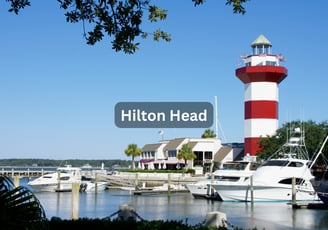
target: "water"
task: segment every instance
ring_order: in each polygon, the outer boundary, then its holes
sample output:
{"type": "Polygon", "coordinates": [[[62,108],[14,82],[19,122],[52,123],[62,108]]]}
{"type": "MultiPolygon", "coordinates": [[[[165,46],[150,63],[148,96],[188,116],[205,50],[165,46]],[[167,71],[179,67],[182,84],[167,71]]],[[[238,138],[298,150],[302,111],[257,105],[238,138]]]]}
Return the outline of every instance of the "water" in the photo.
{"type": "MultiPolygon", "coordinates": [[[[228,222],[237,227],[264,229],[328,229],[328,210],[294,209],[289,205],[283,202],[258,202],[253,204],[240,202],[226,202],[210,201],[199,199],[194,199],[190,193],[172,193],[169,197],[167,194],[147,195],[133,195],[129,191],[115,190],[107,190],[96,193],[80,193],[79,213],[79,217],[98,218],[108,217],[118,211],[120,205],[127,204],[132,205],[140,217],[147,220],[180,220],[189,224],[194,225],[203,222],[207,212],[216,211],[226,213],[228,222]]],[[[45,192],[35,194],[45,209],[48,219],[54,216],[64,219],[71,219],[71,193],[53,193],[45,192]]]]}

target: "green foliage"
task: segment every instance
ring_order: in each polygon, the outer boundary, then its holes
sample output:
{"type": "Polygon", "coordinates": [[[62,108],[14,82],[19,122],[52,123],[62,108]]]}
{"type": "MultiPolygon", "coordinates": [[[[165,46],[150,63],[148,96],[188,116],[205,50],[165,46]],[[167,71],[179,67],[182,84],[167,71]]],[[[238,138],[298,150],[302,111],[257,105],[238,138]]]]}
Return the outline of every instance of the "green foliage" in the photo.
{"type": "Polygon", "coordinates": [[[197,156],[193,153],[191,147],[187,144],[183,144],[177,155],[177,157],[180,161],[180,159],[184,159],[185,163],[185,166],[187,161],[187,160],[191,160],[196,159],[197,156]]]}
{"type": "Polygon", "coordinates": [[[232,5],[233,7],[233,12],[239,14],[245,14],[246,12],[245,7],[244,9],[243,4],[247,2],[248,1],[250,0],[227,0],[226,5],[232,5]]]}
{"type": "MultiPolygon", "coordinates": [[[[106,35],[111,38],[112,47],[116,52],[121,51],[127,54],[134,54],[139,48],[140,43],[136,41],[138,37],[146,39],[148,35],[152,35],[154,41],[164,40],[168,42],[171,41],[171,35],[166,32],[159,29],[153,32],[144,31],[141,27],[145,13],[148,13],[148,21],[154,23],[167,19],[167,11],[157,6],[151,5],[151,0],[57,0],[61,8],[65,11],[66,22],[75,23],[81,22],[83,26],[83,33],[88,45],[94,45],[103,40],[106,35]]],[[[30,5],[30,0],[5,0],[11,4],[9,11],[18,14],[20,10],[30,5]]],[[[248,0],[226,0],[226,5],[232,5],[233,9],[233,13],[243,14],[246,12],[243,6],[248,0]]],[[[203,4],[206,0],[192,0],[195,6],[203,4]]]]}
{"type": "Polygon", "coordinates": [[[15,230],[24,229],[47,229],[45,212],[43,208],[38,200],[33,193],[26,188],[21,186],[15,187],[13,183],[10,178],[4,177],[0,177],[0,213],[1,229],[11,229],[15,230]]]}
{"type": "MultiPolygon", "coordinates": [[[[277,130],[275,135],[266,137],[261,139],[259,143],[262,150],[257,153],[259,158],[266,159],[272,155],[276,151],[290,138],[291,132],[296,128],[301,128],[305,135],[304,142],[310,159],[318,152],[324,139],[328,133],[328,125],[327,121],[322,122],[318,124],[311,120],[306,122],[300,121],[296,121],[288,122],[282,125],[282,127],[277,130]]],[[[328,146],[325,146],[323,152],[327,157],[328,153],[328,146]]]]}
{"type": "Polygon", "coordinates": [[[10,7],[8,11],[11,12],[15,12],[13,13],[18,14],[20,10],[26,7],[26,6],[30,6],[30,2],[27,0],[5,0],[11,3],[11,9],[10,7]]]}
{"type": "Polygon", "coordinates": [[[215,132],[214,131],[210,129],[206,129],[202,135],[201,138],[215,138],[216,136],[215,132]]]}
{"type": "MultiPolygon", "coordinates": [[[[118,229],[141,230],[213,230],[217,228],[204,226],[199,224],[194,226],[190,225],[186,222],[173,220],[157,220],[149,221],[145,220],[139,221],[130,220],[126,221],[114,219],[115,220],[105,219],[94,219],[83,218],[76,220],[69,220],[51,219],[49,222],[50,230],[55,229],[67,230],[78,229],[88,229],[88,228],[100,230],[105,229],[118,229]]],[[[228,229],[226,228],[219,228],[220,229],[228,229]]]]}
{"type": "Polygon", "coordinates": [[[129,144],[127,148],[124,150],[126,151],[124,151],[127,156],[131,156],[132,158],[132,169],[135,169],[135,165],[134,158],[140,156],[142,151],[143,150],[136,145],[138,144],[129,144]]]}
{"type": "Polygon", "coordinates": [[[124,150],[126,151],[124,151],[127,156],[133,156],[135,157],[140,156],[142,151],[141,148],[138,147],[137,144],[129,144],[127,148],[124,150]]]}

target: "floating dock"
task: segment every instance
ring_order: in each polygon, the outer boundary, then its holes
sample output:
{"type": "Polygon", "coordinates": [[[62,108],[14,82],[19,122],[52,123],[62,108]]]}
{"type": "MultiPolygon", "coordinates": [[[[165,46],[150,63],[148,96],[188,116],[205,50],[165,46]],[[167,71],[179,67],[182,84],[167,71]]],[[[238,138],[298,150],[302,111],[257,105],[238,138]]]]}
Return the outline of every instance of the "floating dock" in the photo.
{"type": "Polygon", "coordinates": [[[184,190],[169,190],[171,191],[165,190],[156,190],[140,189],[142,190],[137,190],[133,191],[134,196],[135,195],[152,194],[166,194],[179,193],[183,193],[190,192],[186,189],[187,190],[182,189],[184,190]]]}
{"type": "Polygon", "coordinates": [[[306,202],[302,203],[287,203],[293,206],[291,207],[294,209],[326,209],[327,211],[328,207],[328,206],[327,206],[322,202],[311,202],[309,203],[306,202]]]}

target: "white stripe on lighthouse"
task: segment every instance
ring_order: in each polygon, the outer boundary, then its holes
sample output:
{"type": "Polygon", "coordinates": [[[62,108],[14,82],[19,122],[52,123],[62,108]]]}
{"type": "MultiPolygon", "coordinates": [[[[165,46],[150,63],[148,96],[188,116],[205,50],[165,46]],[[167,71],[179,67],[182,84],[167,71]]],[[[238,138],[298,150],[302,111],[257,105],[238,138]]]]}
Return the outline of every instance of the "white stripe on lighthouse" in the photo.
{"type": "Polygon", "coordinates": [[[266,137],[267,135],[271,135],[270,136],[274,134],[278,127],[278,120],[276,119],[248,119],[244,121],[245,128],[244,129],[244,134],[245,138],[252,137],[266,137]]]}
{"type": "Polygon", "coordinates": [[[278,88],[277,83],[271,82],[253,82],[251,83],[245,84],[245,89],[244,93],[245,101],[260,100],[267,100],[278,101],[278,88]]]}

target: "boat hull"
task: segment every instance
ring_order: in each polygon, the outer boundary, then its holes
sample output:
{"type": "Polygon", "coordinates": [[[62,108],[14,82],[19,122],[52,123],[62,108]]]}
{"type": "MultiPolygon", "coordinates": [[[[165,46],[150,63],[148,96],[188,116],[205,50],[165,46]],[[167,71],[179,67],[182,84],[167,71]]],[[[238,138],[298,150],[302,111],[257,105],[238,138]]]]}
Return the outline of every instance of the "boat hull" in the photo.
{"type": "Polygon", "coordinates": [[[72,191],[72,183],[61,183],[59,186],[57,183],[54,183],[50,184],[30,184],[29,186],[36,192],[61,192],[72,191]]]}
{"type": "Polygon", "coordinates": [[[328,207],[328,193],[318,192],[318,196],[320,199],[324,204],[324,205],[328,207]]]}
{"type": "Polygon", "coordinates": [[[213,200],[222,201],[222,200],[218,193],[217,194],[213,188],[212,188],[210,184],[199,184],[196,183],[192,184],[187,184],[187,188],[188,190],[192,195],[195,199],[208,199],[213,200]]]}
{"type": "MultiPolygon", "coordinates": [[[[282,187],[260,186],[253,186],[252,190],[251,187],[247,185],[236,185],[234,186],[214,186],[215,189],[219,194],[223,201],[239,201],[248,202],[252,201],[257,202],[277,202],[284,201],[288,202],[292,201],[293,197],[292,187],[282,187]]],[[[315,193],[312,189],[296,188],[295,201],[310,201],[319,200],[315,193]]]]}

